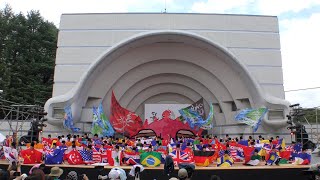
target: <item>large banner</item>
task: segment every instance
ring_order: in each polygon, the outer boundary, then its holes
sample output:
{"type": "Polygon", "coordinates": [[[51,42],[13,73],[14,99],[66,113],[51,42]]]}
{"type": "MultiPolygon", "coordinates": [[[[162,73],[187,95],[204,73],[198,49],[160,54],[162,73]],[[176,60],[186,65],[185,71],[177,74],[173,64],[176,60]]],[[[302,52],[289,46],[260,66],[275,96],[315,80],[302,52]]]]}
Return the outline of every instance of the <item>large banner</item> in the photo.
{"type": "Polygon", "coordinates": [[[180,109],[190,106],[190,104],[145,104],[145,119],[148,120],[148,123],[152,123],[153,121],[162,119],[162,115],[166,110],[170,110],[171,111],[171,115],[170,119],[176,119],[176,118],[181,116],[179,112],[180,109]]]}
{"type": "Polygon", "coordinates": [[[125,134],[125,135],[130,137],[136,134],[142,127],[142,121],[138,115],[122,107],[117,100],[113,92],[112,93],[111,104],[111,108],[110,121],[113,127],[116,132],[125,134]]]}
{"type": "Polygon", "coordinates": [[[202,119],[205,119],[205,114],[204,105],[203,98],[200,99],[196,102],[185,108],[188,109],[190,111],[196,112],[197,114],[201,116],[202,119]]]}
{"type": "Polygon", "coordinates": [[[260,125],[265,115],[268,111],[268,109],[266,108],[262,108],[254,109],[248,108],[242,110],[235,116],[235,120],[242,123],[246,124],[252,127],[254,132],[256,132],[260,125]]]}

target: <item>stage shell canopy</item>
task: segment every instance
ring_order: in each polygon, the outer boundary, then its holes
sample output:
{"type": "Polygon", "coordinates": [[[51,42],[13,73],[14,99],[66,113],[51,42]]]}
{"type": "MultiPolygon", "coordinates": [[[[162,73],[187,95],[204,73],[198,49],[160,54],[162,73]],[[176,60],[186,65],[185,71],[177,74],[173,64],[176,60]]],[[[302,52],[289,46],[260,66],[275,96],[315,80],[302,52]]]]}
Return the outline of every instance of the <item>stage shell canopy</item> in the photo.
{"type": "Polygon", "coordinates": [[[204,98],[205,106],[208,114],[209,104],[213,102],[215,113],[214,126],[236,123],[232,120],[240,109],[266,107],[271,110],[282,111],[283,118],[270,118],[266,116],[263,121],[263,132],[282,128],[287,125],[284,114],[288,113],[289,103],[281,98],[273,96],[265,92],[244,63],[240,60],[227,48],[211,39],[189,31],[177,30],[154,30],[139,33],[123,40],[110,47],[95,60],[73,88],[65,94],[53,97],[46,102],[45,109],[48,113],[47,118],[52,125],[62,125],[62,119],[55,114],[55,109],[61,109],[67,105],[71,105],[74,122],[90,122],[91,107],[102,102],[107,115],[110,113],[110,97],[113,90],[117,98],[122,106],[141,115],[143,120],[144,104],[163,103],[191,104],[202,97],[204,98]]]}

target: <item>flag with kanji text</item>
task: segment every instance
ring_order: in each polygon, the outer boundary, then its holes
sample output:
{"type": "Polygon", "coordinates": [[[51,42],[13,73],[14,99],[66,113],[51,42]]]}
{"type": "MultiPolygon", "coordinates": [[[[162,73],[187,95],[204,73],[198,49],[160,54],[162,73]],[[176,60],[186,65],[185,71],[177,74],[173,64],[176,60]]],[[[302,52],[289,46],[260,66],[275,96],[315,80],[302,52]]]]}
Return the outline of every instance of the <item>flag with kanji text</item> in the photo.
{"type": "Polygon", "coordinates": [[[117,100],[113,92],[112,93],[111,104],[111,108],[110,121],[114,129],[117,133],[124,134],[127,136],[131,137],[135,135],[142,128],[143,124],[141,118],[136,114],[122,107],[117,100]]]}

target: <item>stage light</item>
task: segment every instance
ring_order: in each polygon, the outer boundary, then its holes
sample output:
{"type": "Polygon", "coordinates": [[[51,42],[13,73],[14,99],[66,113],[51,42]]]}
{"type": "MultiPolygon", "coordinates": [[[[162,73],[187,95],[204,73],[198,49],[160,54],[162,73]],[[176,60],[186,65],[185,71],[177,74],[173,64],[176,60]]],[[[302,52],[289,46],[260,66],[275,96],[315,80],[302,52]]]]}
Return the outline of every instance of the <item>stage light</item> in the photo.
{"type": "Polygon", "coordinates": [[[288,107],[292,107],[291,108],[296,106],[300,106],[300,104],[298,103],[296,104],[291,105],[288,107]]]}
{"type": "Polygon", "coordinates": [[[292,118],[292,116],[291,115],[287,115],[285,116],[289,119],[287,120],[291,120],[292,118]]]}

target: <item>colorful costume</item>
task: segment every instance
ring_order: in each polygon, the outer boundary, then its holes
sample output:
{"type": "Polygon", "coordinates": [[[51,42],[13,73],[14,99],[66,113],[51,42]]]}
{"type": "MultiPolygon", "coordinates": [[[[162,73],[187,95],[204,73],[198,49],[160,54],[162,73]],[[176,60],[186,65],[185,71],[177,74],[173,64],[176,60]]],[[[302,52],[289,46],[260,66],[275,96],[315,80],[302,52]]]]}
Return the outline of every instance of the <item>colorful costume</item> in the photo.
{"type": "Polygon", "coordinates": [[[267,160],[266,165],[270,165],[269,166],[273,164],[274,163],[276,163],[279,158],[278,154],[275,152],[271,152],[270,155],[269,159],[267,160]]]}
{"type": "Polygon", "coordinates": [[[224,155],[218,158],[217,161],[217,167],[231,167],[234,162],[233,160],[228,154],[224,154],[224,155]]]}
{"type": "Polygon", "coordinates": [[[261,157],[260,155],[252,155],[250,159],[251,160],[247,162],[246,165],[256,166],[257,165],[260,163],[261,157]]]}
{"type": "Polygon", "coordinates": [[[293,163],[291,164],[300,165],[309,165],[311,161],[311,155],[307,153],[303,152],[299,154],[298,154],[297,158],[296,156],[293,163]]]}

